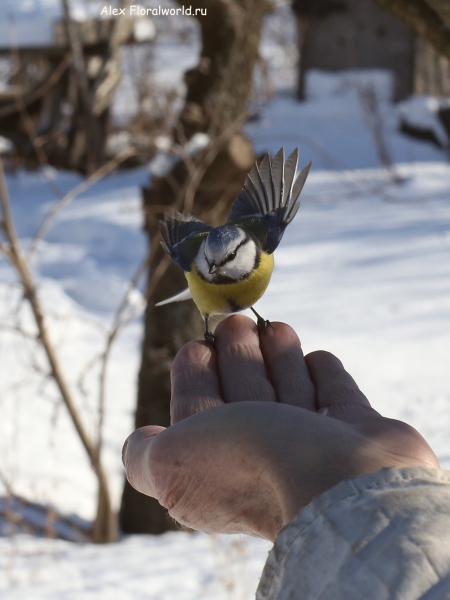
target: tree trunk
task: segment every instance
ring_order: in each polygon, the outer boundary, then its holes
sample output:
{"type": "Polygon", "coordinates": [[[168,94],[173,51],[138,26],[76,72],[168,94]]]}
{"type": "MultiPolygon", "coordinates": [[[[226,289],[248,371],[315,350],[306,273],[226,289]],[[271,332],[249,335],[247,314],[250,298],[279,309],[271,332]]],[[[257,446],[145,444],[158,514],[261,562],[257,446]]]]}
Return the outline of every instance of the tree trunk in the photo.
{"type": "MultiPolygon", "coordinates": [[[[213,160],[204,163],[204,172],[195,191],[194,201],[191,212],[215,225],[221,222],[242,187],[244,179],[254,160],[251,144],[240,132],[252,86],[253,71],[259,55],[259,42],[263,19],[269,4],[260,0],[198,0],[190,2],[193,8],[206,8],[207,15],[198,17],[202,38],[202,51],[198,66],[186,73],[187,94],[175,133],[178,139],[189,139],[195,132],[207,132],[218,150],[213,160]]],[[[187,342],[203,336],[203,324],[199,313],[192,301],[171,304],[155,309],[155,303],[186,288],[184,273],[175,264],[170,264],[160,278],[154,294],[150,295],[145,316],[145,332],[143,344],[135,427],[151,424],[170,426],[170,370],[173,359],[180,347],[187,342]]],[[[192,174],[184,163],[180,161],[164,179],[152,178],[152,188],[143,190],[143,200],[146,217],[146,229],[150,240],[157,240],[159,219],[163,217],[163,208],[173,206],[179,197],[179,191],[192,184],[192,174]]],[[[121,529],[127,533],[160,533],[176,527],[156,501],[137,492],[126,482],[123,494],[120,518],[121,529]]],[[[152,286],[152,274],[158,273],[163,255],[162,248],[156,247],[151,258],[149,281],[152,286]]],[[[202,161],[207,161],[208,149],[195,158],[195,164],[202,170],[202,161]]]]}

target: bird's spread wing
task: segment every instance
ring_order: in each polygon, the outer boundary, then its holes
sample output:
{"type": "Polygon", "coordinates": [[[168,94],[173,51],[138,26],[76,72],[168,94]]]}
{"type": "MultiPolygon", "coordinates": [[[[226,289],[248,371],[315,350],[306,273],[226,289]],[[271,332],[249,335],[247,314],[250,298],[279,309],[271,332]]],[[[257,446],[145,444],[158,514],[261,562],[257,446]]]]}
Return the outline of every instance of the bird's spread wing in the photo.
{"type": "Polygon", "coordinates": [[[192,299],[192,295],[189,289],[190,288],[187,288],[181,292],[162,301],[157,303],[155,306],[161,306],[174,302],[178,302],[190,299],[192,299]]]}
{"type": "Polygon", "coordinates": [[[227,219],[227,224],[237,225],[249,231],[258,238],[264,250],[268,253],[274,252],[282,237],[286,226],[293,220],[300,206],[300,201],[299,197],[311,166],[312,162],[308,163],[296,178],[298,159],[298,148],[284,161],[284,149],[282,148],[271,162],[269,154],[264,157],[259,166],[255,164],[247,177],[241,192],[233,204],[227,219]]]}
{"type": "Polygon", "coordinates": [[[182,214],[175,212],[166,217],[165,221],[160,221],[160,230],[162,237],[161,245],[173,260],[185,271],[190,271],[192,263],[196,256],[202,242],[207,235],[213,228],[191,215],[182,214]]]}

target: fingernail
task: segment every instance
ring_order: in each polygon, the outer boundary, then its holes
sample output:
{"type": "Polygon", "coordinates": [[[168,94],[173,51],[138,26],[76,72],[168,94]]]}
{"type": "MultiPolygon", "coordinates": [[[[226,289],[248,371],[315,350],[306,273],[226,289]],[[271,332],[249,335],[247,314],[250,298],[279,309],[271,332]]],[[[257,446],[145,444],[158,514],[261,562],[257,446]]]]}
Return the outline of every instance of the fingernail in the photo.
{"type": "Polygon", "coordinates": [[[122,462],[125,468],[125,458],[128,445],[128,443],[129,439],[130,435],[126,440],[123,446],[122,451],[122,462]]]}

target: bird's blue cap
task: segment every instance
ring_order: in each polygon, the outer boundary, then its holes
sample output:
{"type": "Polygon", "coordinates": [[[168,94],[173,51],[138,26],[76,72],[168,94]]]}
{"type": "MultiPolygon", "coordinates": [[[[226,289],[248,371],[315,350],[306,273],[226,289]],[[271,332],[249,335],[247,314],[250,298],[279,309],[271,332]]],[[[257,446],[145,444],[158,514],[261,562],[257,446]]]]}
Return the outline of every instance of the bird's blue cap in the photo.
{"type": "Polygon", "coordinates": [[[235,226],[225,225],[216,228],[209,232],[206,241],[206,252],[211,259],[218,259],[227,253],[230,248],[235,248],[245,237],[245,232],[240,228],[235,226]]]}
{"type": "Polygon", "coordinates": [[[206,238],[205,251],[208,260],[218,263],[224,260],[225,257],[245,239],[245,234],[244,230],[233,225],[223,225],[217,227],[208,233],[208,237],[206,238]]]}

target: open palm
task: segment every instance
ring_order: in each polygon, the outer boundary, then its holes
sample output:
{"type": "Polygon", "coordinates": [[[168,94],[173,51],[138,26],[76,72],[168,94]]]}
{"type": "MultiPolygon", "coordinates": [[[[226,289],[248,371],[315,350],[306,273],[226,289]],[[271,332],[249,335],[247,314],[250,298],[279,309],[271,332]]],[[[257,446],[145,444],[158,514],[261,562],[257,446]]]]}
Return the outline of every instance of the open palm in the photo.
{"type": "Polygon", "coordinates": [[[312,498],[345,479],[393,466],[402,467],[421,465],[438,468],[439,464],[432,450],[418,432],[403,422],[385,418],[375,411],[338,359],[328,352],[316,351],[304,357],[297,334],[286,324],[276,323],[259,334],[254,322],[240,314],[225,320],[217,326],[215,347],[203,342],[193,342],[182,348],[175,359],[172,371],[172,426],[166,429],[158,426],[142,427],[129,437],[124,448],[124,462],[130,484],[143,493],[155,497],[179,523],[207,532],[243,533],[274,540],[279,532],[312,498]]]}

